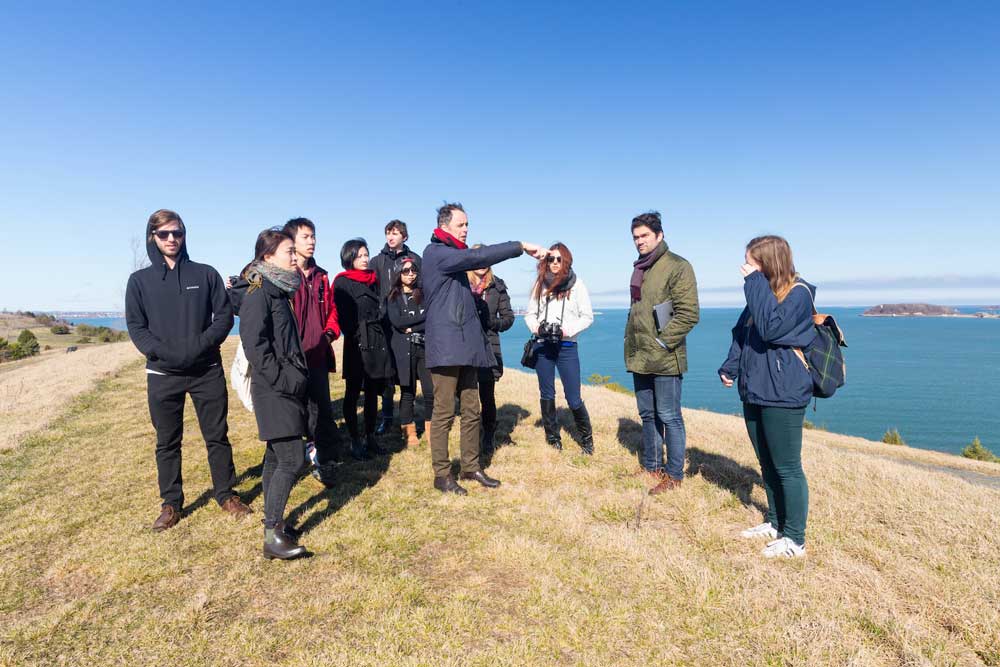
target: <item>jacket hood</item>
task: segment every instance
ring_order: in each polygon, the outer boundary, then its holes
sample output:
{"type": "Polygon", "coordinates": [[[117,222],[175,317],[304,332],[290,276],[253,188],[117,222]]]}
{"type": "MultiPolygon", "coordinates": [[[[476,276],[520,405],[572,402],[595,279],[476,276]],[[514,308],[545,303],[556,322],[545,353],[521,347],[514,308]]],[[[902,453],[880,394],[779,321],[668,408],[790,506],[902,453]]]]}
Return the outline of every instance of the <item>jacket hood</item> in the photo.
{"type": "MultiPolygon", "coordinates": [[[[153,237],[153,225],[147,222],[145,238],[147,239],[146,243],[147,255],[152,267],[157,268],[162,267],[162,275],[165,276],[169,268],[153,237]]],[[[178,264],[189,259],[186,243],[187,239],[185,232],[185,236],[181,243],[180,251],[178,257],[178,264]]],[[[186,228],[182,222],[181,227],[186,233],[186,228]]]]}

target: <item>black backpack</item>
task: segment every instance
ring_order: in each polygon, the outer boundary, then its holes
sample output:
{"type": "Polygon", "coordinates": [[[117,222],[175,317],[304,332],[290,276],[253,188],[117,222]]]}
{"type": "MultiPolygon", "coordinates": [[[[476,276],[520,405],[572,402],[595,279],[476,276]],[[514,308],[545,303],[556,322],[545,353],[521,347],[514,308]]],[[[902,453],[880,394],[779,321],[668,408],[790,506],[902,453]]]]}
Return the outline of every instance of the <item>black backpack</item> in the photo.
{"type": "Polygon", "coordinates": [[[803,286],[808,293],[813,304],[813,322],[816,333],[815,339],[808,348],[800,349],[796,348],[795,352],[806,366],[813,380],[813,396],[820,398],[830,398],[846,381],[846,364],[841,348],[848,347],[843,332],[832,315],[818,313],[810,290],[804,283],[798,282],[792,287],[803,286]]]}

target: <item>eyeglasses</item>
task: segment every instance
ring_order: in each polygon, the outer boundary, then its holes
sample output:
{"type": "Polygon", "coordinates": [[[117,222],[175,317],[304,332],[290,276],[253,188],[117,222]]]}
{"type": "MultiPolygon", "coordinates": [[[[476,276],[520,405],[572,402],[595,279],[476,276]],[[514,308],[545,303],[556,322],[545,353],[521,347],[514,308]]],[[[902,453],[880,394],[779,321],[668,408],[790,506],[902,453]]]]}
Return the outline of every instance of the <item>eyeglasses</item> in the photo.
{"type": "Polygon", "coordinates": [[[546,261],[549,263],[560,263],[562,262],[562,258],[558,256],[548,256],[546,261]]]}
{"type": "Polygon", "coordinates": [[[401,270],[401,274],[404,275],[413,274],[413,275],[417,274],[417,270],[414,268],[405,268],[401,270]]]}
{"type": "Polygon", "coordinates": [[[185,235],[185,231],[178,229],[176,230],[158,230],[154,232],[154,235],[161,240],[165,240],[172,235],[176,239],[181,240],[185,235]]]}

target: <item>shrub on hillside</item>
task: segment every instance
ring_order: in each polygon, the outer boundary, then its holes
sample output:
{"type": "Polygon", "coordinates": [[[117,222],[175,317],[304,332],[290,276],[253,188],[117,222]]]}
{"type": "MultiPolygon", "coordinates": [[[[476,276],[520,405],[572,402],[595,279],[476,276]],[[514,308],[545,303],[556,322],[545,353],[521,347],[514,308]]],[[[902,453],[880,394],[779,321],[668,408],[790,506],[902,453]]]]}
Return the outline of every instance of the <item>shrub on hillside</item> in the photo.
{"type": "Polygon", "coordinates": [[[88,336],[80,336],[82,337],[78,338],[76,342],[79,344],[87,344],[91,343],[91,338],[88,336]]]}
{"type": "Polygon", "coordinates": [[[65,335],[70,333],[69,327],[63,324],[58,324],[53,326],[52,326],[50,330],[52,334],[59,335],[65,335]]]}
{"type": "Polygon", "coordinates": [[[81,324],[76,327],[77,332],[83,336],[93,338],[100,342],[120,342],[128,340],[128,336],[127,332],[115,330],[105,326],[94,326],[85,324],[81,324]]]}
{"type": "Polygon", "coordinates": [[[24,358],[36,355],[40,352],[40,348],[36,335],[31,331],[25,328],[18,337],[16,345],[19,356],[15,358],[24,358]]]}
{"type": "Polygon", "coordinates": [[[893,445],[906,445],[906,443],[897,429],[893,428],[894,429],[887,430],[882,437],[881,442],[893,445]]]}
{"type": "Polygon", "coordinates": [[[36,315],[36,321],[42,326],[51,326],[57,322],[56,318],[48,314],[43,314],[36,315]]]}
{"type": "Polygon", "coordinates": [[[619,383],[611,382],[611,376],[595,373],[588,376],[588,383],[619,393],[631,395],[634,393],[619,383]]]}
{"type": "Polygon", "coordinates": [[[1000,463],[1000,457],[995,456],[992,451],[984,447],[977,435],[972,442],[961,451],[961,456],[976,460],[1000,463]]]}

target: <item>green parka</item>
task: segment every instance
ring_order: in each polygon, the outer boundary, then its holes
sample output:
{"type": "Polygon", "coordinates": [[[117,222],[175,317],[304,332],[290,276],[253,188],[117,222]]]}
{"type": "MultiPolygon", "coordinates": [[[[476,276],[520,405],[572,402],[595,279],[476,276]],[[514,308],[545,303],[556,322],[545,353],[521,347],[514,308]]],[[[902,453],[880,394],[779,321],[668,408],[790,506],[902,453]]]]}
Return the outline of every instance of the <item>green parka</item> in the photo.
{"type": "Polygon", "coordinates": [[[660,375],[680,375],[687,372],[686,336],[699,321],[700,312],[695,274],[689,262],[682,257],[669,251],[664,240],[665,252],[645,273],[641,291],[641,300],[631,306],[624,339],[624,353],[627,372],[660,375]],[[653,306],[672,299],[674,315],[664,330],[657,331],[653,314],[653,306]]]}

